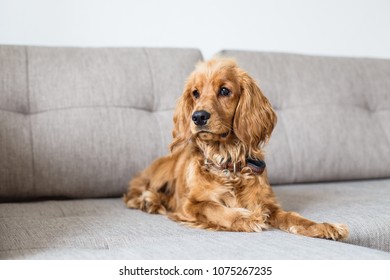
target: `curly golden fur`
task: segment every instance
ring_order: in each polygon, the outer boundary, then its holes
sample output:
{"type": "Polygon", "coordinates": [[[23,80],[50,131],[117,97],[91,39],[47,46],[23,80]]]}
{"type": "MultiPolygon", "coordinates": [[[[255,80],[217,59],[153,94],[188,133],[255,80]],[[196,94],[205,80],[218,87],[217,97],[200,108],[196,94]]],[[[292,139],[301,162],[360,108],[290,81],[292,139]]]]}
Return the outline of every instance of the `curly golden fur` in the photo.
{"type": "Polygon", "coordinates": [[[174,220],[196,227],[216,230],[250,232],[258,232],[271,226],[288,232],[308,236],[338,240],[348,237],[348,228],[341,224],[316,223],[305,218],[296,213],[284,211],[278,203],[268,181],[267,172],[257,173],[246,165],[247,159],[264,160],[262,148],[269,138],[276,123],[277,117],[270,104],[253,79],[232,60],[224,58],[216,58],[211,60],[197,64],[195,71],[189,76],[182,95],[178,102],[174,116],[173,140],[170,147],[172,153],[154,161],[150,166],[130,181],[128,192],[123,196],[127,207],[140,209],[146,212],[164,214],[174,220]],[[244,166],[239,170],[232,171],[221,167],[229,165],[244,166]]]}

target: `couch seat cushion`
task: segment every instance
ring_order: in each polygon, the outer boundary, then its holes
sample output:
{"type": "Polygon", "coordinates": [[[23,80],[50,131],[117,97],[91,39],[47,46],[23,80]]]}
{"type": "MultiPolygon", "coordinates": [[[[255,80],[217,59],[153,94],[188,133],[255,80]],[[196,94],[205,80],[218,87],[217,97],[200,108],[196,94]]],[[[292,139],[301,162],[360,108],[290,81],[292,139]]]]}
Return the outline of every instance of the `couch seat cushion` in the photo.
{"type": "Polygon", "coordinates": [[[320,221],[342,222],[350,225],[351,235],[345,242],[338,242],[293,235],[277,230],[270,230],[259,233],[214,232],[189,228],[174,222],[163,216],[147,214],[137,210],[126,209],[120,198],[11,203],[0,204],[0,259],[7,259],[390,259],[389,249],[390,219],[390,180],[334,183],[312,185],[280,186],[275,187],[275,191],[285,209],[297,211],[310,218],[320,221]]]}

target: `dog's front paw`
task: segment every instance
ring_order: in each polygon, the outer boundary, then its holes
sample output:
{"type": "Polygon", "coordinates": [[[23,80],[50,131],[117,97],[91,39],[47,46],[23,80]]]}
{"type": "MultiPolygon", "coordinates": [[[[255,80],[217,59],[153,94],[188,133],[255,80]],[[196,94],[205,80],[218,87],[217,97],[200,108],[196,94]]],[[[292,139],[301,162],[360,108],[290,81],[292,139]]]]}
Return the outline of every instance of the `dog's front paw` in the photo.
{"type": "Polygon", "coordinates": [[[342,224],[332,224],[325,223],[321,224],[318,224],[323,226],[323,228],[319,230],[323,236],[321,237],[328,239],[338,240],[342,240],[347,238],[349,234],[349,230],[347,226],[342,224]]]}
{"type": "Polygon", "coordinates": [[[231,228],[232,231],[247,232],[260,232],[264,229],[267,229],[268,227],[265,222],[266,218],[266,217],[261,211],[249,212],[249,211],[244,213],[244,214],[240,216],[232,223],[231,228]]]}
{"type": "Polygon", "coordinates": [[[342,224],[338,224],[320,223],[321,224],[316,224],[311,226],[306,229],[307,236],[322,238],[336,240],[342,240],[347,238],[349,234],[349,231],[347,226],[342,224]]]}

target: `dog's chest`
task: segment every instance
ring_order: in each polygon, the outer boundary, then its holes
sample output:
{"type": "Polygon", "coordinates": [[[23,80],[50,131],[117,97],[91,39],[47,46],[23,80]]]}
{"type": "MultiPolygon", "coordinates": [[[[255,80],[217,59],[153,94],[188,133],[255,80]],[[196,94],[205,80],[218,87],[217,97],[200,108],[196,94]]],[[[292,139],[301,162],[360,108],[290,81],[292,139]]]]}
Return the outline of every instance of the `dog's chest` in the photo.
{"type": "Polygon", "coordinates": [[[227,174],[223,172],[218,177],[216,186],[218,186],[215,191],[218,200],[222,202],[225,206],[234,208],[235,207],[247,207],[248,201],[254,194],[259,192],[254,188],[258,188],[258,179],[255,175],[251,174],[252,175],[237,173],[239,174],[227,174]]]}

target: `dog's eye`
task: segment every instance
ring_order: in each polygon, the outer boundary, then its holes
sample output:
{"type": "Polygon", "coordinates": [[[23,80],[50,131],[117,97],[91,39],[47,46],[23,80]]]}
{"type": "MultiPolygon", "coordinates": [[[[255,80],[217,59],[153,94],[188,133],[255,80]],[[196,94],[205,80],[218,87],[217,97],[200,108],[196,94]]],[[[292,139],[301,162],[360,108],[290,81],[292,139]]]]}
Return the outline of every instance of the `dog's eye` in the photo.
{"type": "Polygon", "coordinates": [[[194,90],[192,93],[195,99],[199,98],[200,94],[199,94],[198,90],[194,90]]]}
{"type": "Polygon", "coordinates": [[[219,92],[220,95],[223,96],[230,96],[230,92],[231,94],[230,90],[225,87],[222,87],[219,92]]]}

